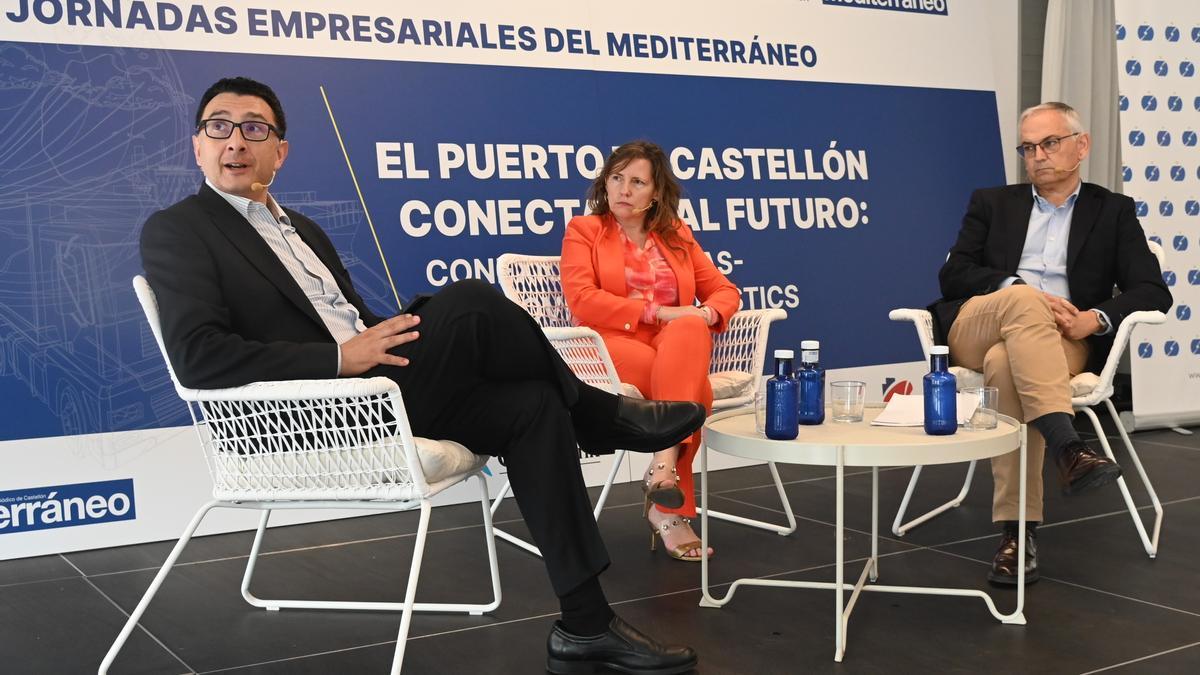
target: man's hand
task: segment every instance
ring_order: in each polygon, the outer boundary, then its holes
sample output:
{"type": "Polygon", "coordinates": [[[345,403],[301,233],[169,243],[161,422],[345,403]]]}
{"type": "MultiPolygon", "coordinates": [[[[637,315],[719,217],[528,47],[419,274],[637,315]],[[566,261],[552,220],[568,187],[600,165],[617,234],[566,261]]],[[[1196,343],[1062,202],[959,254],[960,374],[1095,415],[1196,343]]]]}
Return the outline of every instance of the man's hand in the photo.
{"type": "Polygon", "coordinates": [[[388,353],[391,349],[418,339],[419,333],[412,329],[421,321],[418,315],[402,314],[384,321],[368,329],[341,345],[341,363],[340,376],[357,376],[380,364],[399,366],[407,366],[410,360],[388,353]]]}
{"type": "Polygon", "coordinates": [[[1099,331],[1101,326],[1097,313],[1090,311],[1081,311],[1077,313],[1071,323],[1064,328],[1060,328],[1061,333],[1067,338],[1075,340],[1081,340],[1099,331]]]}
{"type": "Polygon", "coordinates": [[[1078,309],[1069,301],[1064,298],[1047,293],[1044,293],[1060,333],[1066,334],[1068,329],[1072,326],[1080,313],[1078,309]]]}
{"type": "Polygon", "coordinates": [[[686,306],[664,306],[660,307],[656,314],[656,318],[663,323],[668,323],[676,319],[686,316],[696,316],[708,323],[708,319],[703,310],[696,306],[690,305],[686,306]]]}

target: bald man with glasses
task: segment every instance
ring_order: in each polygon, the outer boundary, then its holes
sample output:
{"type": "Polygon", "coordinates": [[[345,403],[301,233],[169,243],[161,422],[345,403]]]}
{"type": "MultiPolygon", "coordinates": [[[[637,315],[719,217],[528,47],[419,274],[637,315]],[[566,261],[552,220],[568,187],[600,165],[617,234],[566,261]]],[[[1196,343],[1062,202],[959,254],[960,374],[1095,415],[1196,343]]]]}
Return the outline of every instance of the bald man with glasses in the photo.
{"type": "MultiPolygon", "coordinates": [[[[1119,466],[1081,440],[1073,427],[1070,378],[1086,370],[1099,373],[1107,357],[1116,329],[1129,313],[1141,310],[1167,310],[1173,302],[1135,213],[1134,200],[1080,179],[1079,168],[1090,152],[1091,139],[1075,110],[1063,103],[1051,102],[1029,108],[1019,117],[1020,154],[1031,183],[977,190],[972,196],[957,239],[939,275],[942,299],[930,306],[938,343],[948,344],[954,364],[984,373],[986,385],[999,388],[999,411],[1030,424],[1026,502],[1027,529],[1025,583],[1038,580],[1037,526],[1043,519],[1042,467],[1046,449],[1053,456],[1063,493],[1075,496],[1112,483],[1122,474],[1119,466]]],[[[1002,524],[1003,535],[988,577],[995,584],[1016,586],[1018,568],[1019,454],[1015,452],[992,461],[994,484],[993,521],[1002,524]]]]}

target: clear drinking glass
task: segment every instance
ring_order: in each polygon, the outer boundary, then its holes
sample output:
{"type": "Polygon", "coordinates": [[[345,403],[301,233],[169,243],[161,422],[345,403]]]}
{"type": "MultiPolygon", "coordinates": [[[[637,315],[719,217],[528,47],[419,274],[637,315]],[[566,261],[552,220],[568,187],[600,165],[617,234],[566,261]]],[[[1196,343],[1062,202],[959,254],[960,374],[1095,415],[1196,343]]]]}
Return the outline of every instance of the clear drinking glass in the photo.
{"type": "Polygon", "coordinates": [[[846,423],[859,422],[863,420],[865,401],[865,383],[861,381],[835,381],[830,384],[831,394],[830,398],[832,411],[833,422],[846,423]]]}
{"type": "Polygon", "coordinates": [[[998,387],[969,387],[962,390],[964,398],[977,400],[978,404],[972,416],[963,427],[972,430],[986,430],[995,429],[998,424],[997,410],[998,396],[998,387]]]}
{"type": "Polygon", "coordinates": [[[755,427],[758,434],[765,435],[766,419],[766,381],[761,378],[755,391],[754,402],[755,427]]]}

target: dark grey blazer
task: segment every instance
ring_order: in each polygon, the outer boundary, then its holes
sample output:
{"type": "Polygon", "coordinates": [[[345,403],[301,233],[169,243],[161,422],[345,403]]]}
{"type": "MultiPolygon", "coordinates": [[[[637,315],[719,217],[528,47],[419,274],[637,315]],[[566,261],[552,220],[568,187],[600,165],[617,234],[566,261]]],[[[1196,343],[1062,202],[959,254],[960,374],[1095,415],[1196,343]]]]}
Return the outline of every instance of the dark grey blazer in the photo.
{"type": "MultiPolygon", "coordinates": [[[[182,384],[192,388],[224,388],[262,380],[315,379],[337,377],[338,347],[312,305],[273,251],[240,213],[205,183],[198,193],[150,216],[141,232],[141,252],[144,269],[159,301],[164,341],[173,367],[182,384]]],[[[298,212],[284,209],[298,233],[330,270],[348,301],[355,305],[367,327],[380,322],[357,293],[328,236],[312,221],[298,212]]]]}
{"type": "MultiPolygon", "coordinates": [[[[1068,237],[1067,274],[1071,300],[1080,310],[1099,309],[1107,314],[1115,330],[1129,313],[1141,310],[1167,311],[1172,303],[1172,296],[1164,283],[1157,259],[1149,250],[1131,198],[1085,182],[1075,204],[1068,237]],[[1121,292],[1113,296],[1114,286],[1121,292]]],[[[977,190],[972,194],[958,238],[938,275],[943,298],[929,306],[938,342],[944,344],[952,324],[965,300],[997,290],[1004,279],[1015,275],[1024,245],[1034,198],[1029,183],[977,190]]],[[[1111,335],[1087,338],[1091,348],[1087,369],[1099,373],[1112,346],[1111,335]]]]}

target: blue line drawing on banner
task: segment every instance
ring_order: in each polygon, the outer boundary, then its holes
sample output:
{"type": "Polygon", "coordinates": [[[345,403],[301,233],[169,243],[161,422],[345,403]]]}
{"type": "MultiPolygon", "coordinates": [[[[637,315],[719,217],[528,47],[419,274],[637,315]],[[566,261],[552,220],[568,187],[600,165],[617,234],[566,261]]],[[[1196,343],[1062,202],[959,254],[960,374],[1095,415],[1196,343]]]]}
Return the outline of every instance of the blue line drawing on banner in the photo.
{"type": "MultiPolygon", "coordinates": [[[[6,141],[0,152],[0,387],[7,401],[27,397],[0,429],[0,440],[178,426],[189,423],[186,409],[175,393],[131,288],[130,279],[141,270],[138,246],[141,225],[151,213],[194,192],[202,179],[189,147],[195,100],[186,90],[169,51],[3,43],[0,50],[0,131],[6,141]],[[18,414],[36,400],[53,416],[18,414]]],[[[363,213],[353,201],[321,201],[314,192],[278,194],[279,202],[322,221],[340,251],[347,252],[363,213]]],[[[153,447],[86,442],[79,449],[110,469],[131,460],[153,447]]],[[[380,298],[378,274],[349,253],[343,257],[366,299],[380,298]]]]}

